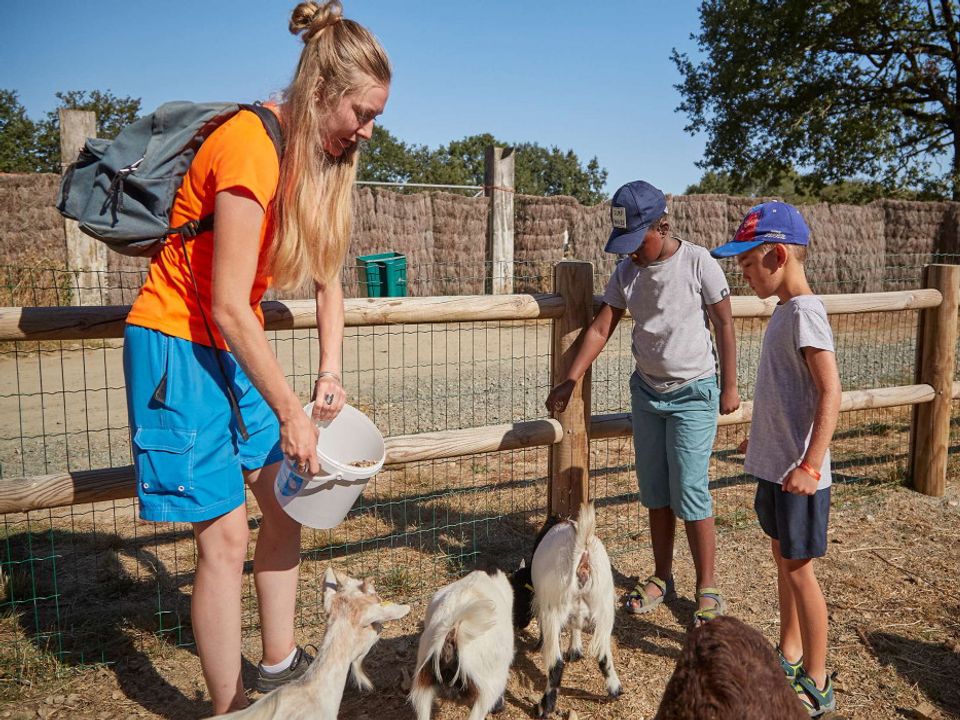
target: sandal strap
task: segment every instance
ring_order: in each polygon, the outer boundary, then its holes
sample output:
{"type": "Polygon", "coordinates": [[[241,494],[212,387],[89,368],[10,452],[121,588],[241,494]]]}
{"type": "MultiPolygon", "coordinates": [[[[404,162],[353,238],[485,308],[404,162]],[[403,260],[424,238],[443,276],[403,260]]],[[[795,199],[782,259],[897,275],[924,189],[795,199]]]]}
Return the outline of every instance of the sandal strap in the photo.
{"type": "Polygon", "coordinates": [[[813,679],[806,672],[802,672],[795,678],[795,687],[801,702],[815,710],[819,710],[829,703],[829,694],[831,687],[830,677],[828,676],[823,690],[818,689],[813,679]]]}
{"type": "Polygon", "coordinates": [[[661,596],[666,596],[668,591],[668,582],[654,575],[652,575],[642,581],[638,581],[632,590],[628,594],[628,598],[633,599],[638,599],[643,598],[650,599],[654,599],[646,593],[646,587],[649,583],[655,585],[661,592],[661,596]]]}
{"type": "MultiPolygon", "coordinates": [[[[667,590],[667,581],[664,580],[654,575],[650,575],[642,584],[644,587],[649,584],[653,584],[660,589],[661,593],[665,595],[667,590]]],[[[640,583],[637,583],[638,587],[640,586],[640,583]]]]}

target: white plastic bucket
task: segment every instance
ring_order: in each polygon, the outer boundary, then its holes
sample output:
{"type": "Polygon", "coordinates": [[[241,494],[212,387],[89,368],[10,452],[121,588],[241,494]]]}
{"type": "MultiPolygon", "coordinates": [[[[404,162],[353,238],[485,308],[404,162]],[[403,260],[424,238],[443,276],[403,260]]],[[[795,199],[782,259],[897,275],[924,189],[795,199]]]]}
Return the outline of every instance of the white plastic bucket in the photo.
{"type": "MultiPolygon", "coordinates": [[[[382,435],[372,421],[364,413],[346,404],[336,418],[320,424],[317,452],[321,468],[319,475],[313,477],[298,472],[289,458],[283,461],[275,483],[275,495],[280,505],[291,517],[307,527],[322,529],[334,528],[343,520],[364,489],[368,480],[382,468],[385,458],[385,447],[382,435]],[[350,464],[359,460],[375,463],[365,468],[350,464]]],[[[312,413],[313,402],[303,407],[308,416],[312,413]]]]}

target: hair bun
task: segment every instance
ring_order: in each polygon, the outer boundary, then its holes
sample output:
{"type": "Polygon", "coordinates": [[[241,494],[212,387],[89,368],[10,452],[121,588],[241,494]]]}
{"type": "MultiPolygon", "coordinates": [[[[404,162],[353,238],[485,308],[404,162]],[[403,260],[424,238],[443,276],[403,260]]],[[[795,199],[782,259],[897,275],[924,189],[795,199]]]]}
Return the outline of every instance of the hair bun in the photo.
{"type": "Polygon", "coordinates": [[[325,29],[341,20],[343,10],[340,0],[329,0],[323,4],[310,0],[298,4],[293,10],[289,24],[289,31],[293,34],[301,34],[302,39],[306,44],[314,37],[325,29]]]}

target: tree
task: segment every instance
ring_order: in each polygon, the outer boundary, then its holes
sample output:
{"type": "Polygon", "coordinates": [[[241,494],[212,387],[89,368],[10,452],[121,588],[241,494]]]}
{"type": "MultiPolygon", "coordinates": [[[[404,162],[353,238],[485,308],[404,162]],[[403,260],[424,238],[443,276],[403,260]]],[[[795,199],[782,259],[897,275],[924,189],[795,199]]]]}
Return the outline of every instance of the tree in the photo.
{"type": "Polygon", "coordinates": [[[25,110],[21,104],[15,91],[0,89],[0,172],[17,173],[24,173],[33,171],[35,167],[34,147],[35,125],[27,116],[25,110]]]}
{"type": "Polygon", "coordinates": [[[36,154],[37,158],[36,171],[60,173],[59,109],[69,109],[93,111],[96,115],[98,137],[111,139],[115,137],[123,127],[136,120],[139,115],[141,103],[140,98],[118,97],[108,91],[74,91],[57,92],[58,104],[57,109],[47,113],[46,119],[36,124],[36,154]]]}
{"type": "Polygon", "coordinates": [[[907,187],[960,200],[960,99],[956,90],[960,60],[960,6],[956,0],[704,0],[700,6],[701,32],[693,37],[704,57],[698,63],[674,49],[672,58],[683,76],[678,88],[683,99],[678,109],[689,115],[688,133],[707,132],[708,140],[701,168],[727,172],[739,185],[773,184],[793,167],[810,169],[805,181],[818,185],[866,176],[878,191],[907,187]]]}
{"type": "Polygon", "coordinates": [[[894,197],[898,199],[929,200],[930,196],[917,191],[901,190],[892,191],[874,182],[856,179],[827,184],[819,183],[808,175],[799,174],[790,168],[774,182],[758,183],[745,183],[736,179],[728,172],[707,171],[698,182],[687,187],[685,194],[718,194],[759,197],[777,197],[793,204],[806,204],[820,202],[851,204],[863,204],[880,197],[894,197]]]}
{"type": "MultiPolygon", "coordinates": [[[[491,145],[510,146],[487,133],[469,136],[432,150],[424,146],[408,145],[396,139],[385,129],[377,127],[371,139],[361,151],[358,178],[364,180],[461,185],[482,185],[484,181],[485,149],[491,145]]],[[[603,189],[608,174],[594,157],[584,167],[573,150],[563,151],[556,147],[545,148],[535,143],[515,144],[515,184],[517,192],[535,195],[571,195],[584,204],[595,204],[606,199],[603,189]]]]}

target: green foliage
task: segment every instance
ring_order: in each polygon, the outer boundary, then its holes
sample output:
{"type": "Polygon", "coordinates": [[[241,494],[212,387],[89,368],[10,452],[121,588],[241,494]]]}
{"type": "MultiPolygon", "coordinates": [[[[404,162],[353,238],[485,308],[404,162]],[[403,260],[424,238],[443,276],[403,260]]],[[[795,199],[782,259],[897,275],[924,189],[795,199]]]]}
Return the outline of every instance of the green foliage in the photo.
{"type": "Polygon", "coordinates": [[[35,125],[26,115],[25,110],[19,101],[16,91],[0,89],[0,172],[17,173],[33,172],[35,166],[34,147],[35,125]]]}
{"type": "MultiPolygon", "coordinates": [[[[462,185],[484,185],[484,154],[489,146],[510,146],[489,134],[480,134],[453,141],[434,150],[424,146],[410,145],[398,140],[384,128],[376,127],[372,138],[362,149],[357,177],[362,180],[462,185]]],[[[563,151],[556,147],[545,148],[535,143],[515,144],[515,186],[518,193],[536,195],[571,195],[587,206],[606,200],[603,188],[608,174],[594,157],[584,167],[573,150],[563,151]]]]}
{"type": "Polygon", "coordinates": [[[36,144],[39,172],[60,172],[59,119],[59,109],[65,109],[93,111],[97,117],[97,137],[113,139],[123,127],[132,122],[139,116],[141,102],[139,98],[118,97],[109,92],[75,90],[55,93],[59,101],[57,108],[47,114],[46,119],[37,124],[36,144]]]}
{"type": "Polygon", "coordinates": [[[0,172],[60,172],[59,109],[89,110],[96,113],[98,137],[114,138],[123,127],[137,118],[140,110],[140,100],[128,97],[118,97],[107,91],[72,91],[55,93],[59,101],[56,109],[48,113],[44,119],[36,122],[29,119],[15,91],[0,89],[0,172]]]}
{"type": "Polygon", "coordinates": [[[815,176],[798,174],[795,170],[789,169],[775,178],[755,179],[751,181],[739,180],[727,171],[706,171],[698,182],[686,188],[685,194],[717,194],[759,197],[777,197],[793,204],[807,204],[821,202],[844,204],[865,204],[881,197],[914,200],[925,200],[938,199],[937,195],[921,191],[890,188],[880,183],[861,180],[847,180],[826,184],[819,181],[815,176]]]}
{"type": "Polygon", "coordinates": [[[797,166],[811,171],[802,180],[812,191],[852,178],[867,178],[867,194],[913,187],[925,196],[949,195],[960,200],[960,107],[957,102],[957,75],[960,62],[960,4],[955,0],[930,3],[912,0],[705,0],[700,6],[701,28],[695,38],[704,58],[696,62],[674,49],[673,59],[683,77],[678,87],[683,99],[679,108],[689,116],[688,132],[706,132],[708,139],[702,168],[726,172],[739,187],[774,187],[797,166]]]}

